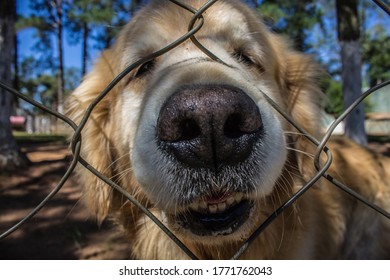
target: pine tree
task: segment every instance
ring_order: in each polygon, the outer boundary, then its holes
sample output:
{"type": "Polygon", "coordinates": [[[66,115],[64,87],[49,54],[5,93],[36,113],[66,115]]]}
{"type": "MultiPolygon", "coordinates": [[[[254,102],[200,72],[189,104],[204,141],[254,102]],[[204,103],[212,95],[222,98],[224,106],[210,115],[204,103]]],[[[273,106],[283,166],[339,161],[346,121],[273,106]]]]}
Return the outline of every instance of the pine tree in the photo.
{"type": "MultiPolygon", "coordinates": [[[[0,88],[0,171],[7,170],[13,170],[21,167],[27,165],[28,159],[21,153],[17,144],[13,136],[10,121],[10,117],[12,109],[12,104],[13,96],[4,89],[0,88]]],[[[13,62],[15,49],[15,23],[16,11],[15,0],[1,1],[0,4],[0,75],[2,82],[10,86],[12,85],[12,72],[11,70],[13,62]]]]}
{"type": "Polygon", "coordinates": [[[260,13],[268,24],[277,32],[287,34],[293,41],[296,48],[301,51],[307,51],[311,47],[307,40],[308,34],[315,24],[323,25],[322,20],[323,13],[316,1],[310,0],[287,1],[281,0],[265,0],[259,7],[260,13]]]}
{"type": "Polygon", "coordinates": [[[36,28],[39,39],[37,47],[44,55],[48,66],[57,70],[57,94],[56,98],[57,108],[56,108],[58,112],[63,113],[64,91],[64,61],[63,42],[64,16],[66,12],[66,3],[61,0],[48,1],[44,0],[30,0],[30,7],[33,11],[31,17],[26,19],[25,25],[29,25],[36,28]],[[53,54],[51,51],[53,48],[51,39],[54,34],[57,52],[57,56],[55,60],[53,60],[53,54]]]}

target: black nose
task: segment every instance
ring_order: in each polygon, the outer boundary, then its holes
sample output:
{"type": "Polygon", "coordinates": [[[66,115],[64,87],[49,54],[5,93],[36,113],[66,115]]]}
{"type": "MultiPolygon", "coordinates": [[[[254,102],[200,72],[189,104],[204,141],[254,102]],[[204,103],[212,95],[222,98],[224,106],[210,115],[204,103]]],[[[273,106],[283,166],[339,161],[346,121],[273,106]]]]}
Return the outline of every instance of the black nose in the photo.
{"type": "Polygon", "coordinates": [[[211,168],[217,171],[222,167],[228,165],[234,165],[245,160],[251,153],[253,147],[262,135],[262,121],[258,108],[252,99],[240,89],[222,86],[199,86],[181,89],[169,97],[161,108],[157,124],[156,133],[161,148],[166,151],[177,160],[192,168],[211,168]]]}

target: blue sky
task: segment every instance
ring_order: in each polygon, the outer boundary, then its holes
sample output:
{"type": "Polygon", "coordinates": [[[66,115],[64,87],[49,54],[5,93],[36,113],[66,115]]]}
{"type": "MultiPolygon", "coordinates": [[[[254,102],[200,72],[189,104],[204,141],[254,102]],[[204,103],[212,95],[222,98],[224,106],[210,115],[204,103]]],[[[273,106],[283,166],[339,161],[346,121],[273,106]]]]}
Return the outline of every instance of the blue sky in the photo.
{"type": "MultiPolygon", "coordinates": [[[[71,45],[68,43],[66,30],[65,29],[64,38],[64,59],[65,67],[72,67],[81,68],[81,45],[71,45]]],[[[34,54],[33,48],[35,37],[34,38],[35,30],[32,28],[29,28],[22,30],[18,33],[19,46],[19,53],[21,57],[26,57],[34,54]]],[[[28,16],[31,12],[29,8],[29,0],[17,0],[17,13],[23,15],[28,16]]],[[[98,52],[94,52],[91,54],[92,58],[96,57],[97,53],[98,52]]]]}

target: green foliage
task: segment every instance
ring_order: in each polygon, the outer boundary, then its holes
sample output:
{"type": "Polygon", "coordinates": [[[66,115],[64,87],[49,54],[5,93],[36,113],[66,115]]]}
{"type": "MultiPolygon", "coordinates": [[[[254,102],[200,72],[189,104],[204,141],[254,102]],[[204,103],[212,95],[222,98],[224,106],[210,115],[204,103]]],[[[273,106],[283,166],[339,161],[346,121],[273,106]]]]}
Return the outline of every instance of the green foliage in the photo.
{"type": "Polygon", "coordinates": [[[293,39],[296,47],[300,50],[305,51],[309,50],[311,46],[307,39],[314,26],[318,24],[322,27],[323,25],[323,12],[317,1],[309,0],[292,1],[274,0],[265,0],[259,8],[259,11],[266,21],[276,32],[286,34],[293,39]]]}
{"type": "MultiPolygon", "coordinates": [[[[56,95],[58,87],[57,73],[53,75],[51,71],[49,72],[45,71],[40,64],[40,61],[31,56],[22,60],[20,64],[19,75],[19,86],[21,92],[41,102],[48,107],[54,107],[56,100],[56,95]]],[[[79,83],[80,79],[80,71],[75,68],[67,68],[65,71],[65,91],[68,95],[73,90],[74,90],[79,83]]]]}
{"type": "Polygon", "coordinates": [[[325,111],[329,114],[336,116],[338,116],[342,113],[343,109],[343,104],[342,85],[340,81],[337,81],[329,77],[325,79],[324,79],[322,84],[323,84],[324,91],[326,95],[326,99],[324,104],[325,111]]]}
{"type": "MultiPolygon", "coordinates": [[[[325,101],[323,105],[325,112],[336,117],[340,116],[344,112],[343,105],[343,100],[342,85],[340,81],[335,80],[331,78],[327,78],[327,79],[323,81],[324,90],[326,97],[325,101]]],[[[373,105],[370,98],[366,98],[363,103],[364,103],[364,108],[365,112],[372,112],[373,105]]]]}
{"type": "Polygon", "coordinates": [[[382,81],[389,80],[390,78],[390,36],[383,25],[375,25],[370,31],[366,33],[363,39],[363,58],[364,62],[368,65],[367,73],[370,87],[377,84],[382,81]]]}
{"type": "Polygon", "coordinates": [[[68,137],[66,135],[52,134],[32,134],[25,132],[18,131],[14,131],[13,134],[18,144],[35,143],[51,143],[56,142],[56,143],[60,142],[66,144],[67,142],[68,137]]]}
{"type": "Polygon", "coordinates": [[[113,1],[99,1],[81,0],[73,1],[72,5],[72,9],[69,10],[67,16],[67,27],[69,31],[69,38],[71,43],[75,44],[79,43],[82,38],[82,33],[86,28],[89,30],[93,27],[99,26],[109,22],[115,17],[115,11],[109,7],[109,3],[113,1]]]}
{"type": "Polygon", "coordinates": [[[81,78],[81,74],[79,69],[74,67],[69,67],[65,69],[65,93],[68,94],[74,90],[79,85],[81,78]]]}
{"type": "Polygon", "coordinates": [[[124,25],[129,21],[135,8],[141,1],[132,1],[128,2],[107,0],[109,1],[101,3],[101,8],[111,12],[112,16],[107,18],[100,26],[92,36],[95,42],[94,47],[100,50],[107,48],[112,45],[115,38],[124,25]]]}
{"type": "Polygon", "coordinates": [[[55,69],[57,66],[56,60],[52,58],[54,57],[52,42],[52,38],[51,38],[53,30],[51,25],[40,16],[35,15],[31,15],[30,17],[19,16],[16,25],[17,30],[20,31],[28,28],[32,28],[36,31],[33,49],[35,50],[35,57],[40,61],[40,65],[39,70],[43,67],[46,69],[55,69]]]}
{"type": "MultiPolygon", "coordinates": [[[[17,25],[18,29],[29,28],[34,28],[35,32],[35,39],[36,37],[34,48],[39,59],[40,63],[44,64],[46,68],[53,70],[58,68],[58,59],[52,59],[56,56],[54,52],[53,41],[53,34],[57,33],[57,28],[60,23],[62,23],[63,18],[60,18],[55,4],[52,4],[57,1],[37,0],[30,0],[29,4],[31,11],[31,15],[28,17],[19,17],[17,25]]],[[[69,8],[64,0],[61,8],[64,12],[69,8]]]]}

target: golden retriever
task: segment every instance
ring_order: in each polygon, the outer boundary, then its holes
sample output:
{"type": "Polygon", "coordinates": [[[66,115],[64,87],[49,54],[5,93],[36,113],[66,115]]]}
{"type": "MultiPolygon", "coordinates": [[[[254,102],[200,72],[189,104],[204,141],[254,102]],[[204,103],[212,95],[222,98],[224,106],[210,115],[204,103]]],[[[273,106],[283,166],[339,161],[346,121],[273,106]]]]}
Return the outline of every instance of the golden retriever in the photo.
{"type": "MultiPolygon", "coordinates": [[[[315,173],[313,158],[316,147],[277,111],[284,111],[300,128],[320,140],[321,94],[317,80],[320,70],[311,58],[293,50],[284,39],[270,32],[259,17],[241,2],[218,1],[203,13],[203,27],[194,35],[203,48],[189,39],[166,53],[146,62],[133,70],[113,88],[96,107],[82,133],[82,156],[94,167],[140,201],[182,241],[198,259],[230,259],[246,239],[280,206],[305,185],[315,173]]],[[[326,180],[321,179],[273,221],[251,244],[240,258],[247,259],[366,259],[390,257],[390,223],[387,219],[337,188],[326,180]]],[[[92,70],[68,100],[68,110],[71,117],[78,123],[90,104],[123,69],[168,45],[187,33],[193,13],[169,1],[152,1],[122,30],[114,46],[104,52],[92,70]]],[[[87,205],[100,222],[110,215],[122,226],[128,238],[133,258],[144,259],[185,259],[189,258],[164,232],[141,211],[121,195],[81,166],[78,171],[87,205]]],[[[328,172],[380,207],[389,210],[390,159],[374,154],[343,138],[327,143],[334,159],[328,172]]],[[[182,1],[198,10],[205,4],[205,0],[182,1]]]]}

